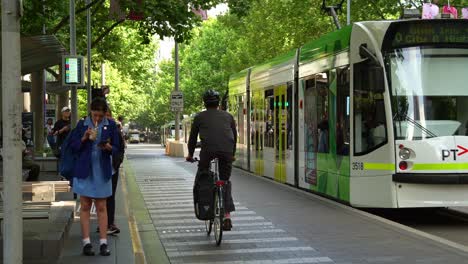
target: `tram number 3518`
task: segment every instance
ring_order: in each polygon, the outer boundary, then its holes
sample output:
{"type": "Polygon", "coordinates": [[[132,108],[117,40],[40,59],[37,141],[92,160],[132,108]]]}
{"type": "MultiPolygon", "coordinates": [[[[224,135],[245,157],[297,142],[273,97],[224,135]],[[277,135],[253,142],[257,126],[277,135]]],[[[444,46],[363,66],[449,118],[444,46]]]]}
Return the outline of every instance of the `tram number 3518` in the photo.
{"type": "Polygon", "coordinates": [[[363,170],[364,168],[363,162],[352,162],[352,170],[363,170]]]}

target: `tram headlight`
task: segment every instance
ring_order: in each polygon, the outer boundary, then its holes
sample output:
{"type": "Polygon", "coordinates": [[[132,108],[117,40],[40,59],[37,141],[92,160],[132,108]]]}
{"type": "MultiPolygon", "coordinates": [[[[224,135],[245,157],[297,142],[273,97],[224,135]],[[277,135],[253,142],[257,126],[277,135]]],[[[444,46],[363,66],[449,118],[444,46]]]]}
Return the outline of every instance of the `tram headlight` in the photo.
{"type": "Polygon", "coordinates": [[[411,151],[409,149],[405,148],[401,148],[399,152],[399,155],[400,159],[405,160],[409,159],[411,154],[411,151]]]}

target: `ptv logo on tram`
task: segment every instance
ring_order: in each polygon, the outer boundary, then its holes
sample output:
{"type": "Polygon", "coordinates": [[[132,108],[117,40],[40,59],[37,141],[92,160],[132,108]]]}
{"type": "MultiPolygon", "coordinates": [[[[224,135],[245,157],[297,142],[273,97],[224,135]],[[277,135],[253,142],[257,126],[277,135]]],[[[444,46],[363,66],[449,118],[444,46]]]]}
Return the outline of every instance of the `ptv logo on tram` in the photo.
{"type": "Polygon", "coordinates": [[[451,156],[455,162],[457,160],[457,156],[461,156],[468,153],[468,149],[462,146],[458,145],[457,144],[457,149],[449,149],[451,150],[446,149],[442,150],[442,160],[445,161],[446,159],[450,159],[451,156]]]}

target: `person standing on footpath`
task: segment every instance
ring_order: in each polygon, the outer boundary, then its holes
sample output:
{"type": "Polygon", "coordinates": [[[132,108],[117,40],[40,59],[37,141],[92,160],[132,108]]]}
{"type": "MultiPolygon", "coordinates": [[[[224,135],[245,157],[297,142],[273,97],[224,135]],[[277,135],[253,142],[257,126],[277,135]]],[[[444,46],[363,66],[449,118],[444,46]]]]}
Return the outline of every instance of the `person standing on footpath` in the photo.
{"type": "Polygon", "coordinates": [[[71,129],[70,124],[71,123],[70,118],[71,112],[70,107],[67,106],[63,107],[61,111],[62,115],[61,119],[57,120],[55,124],[54,123],[53,134],[57,137],[54,152],[55,156],[59,158],[60,154],[61,145],[68,135],[71,129]]]}
{"type": "Polygon", "coordinates": [[[73,178],[73,191],[80,196],[80,219],[83,241],[83,254],[87,256],[91,256],[95,255],[90,239],[90,210],[94,199],[97,212],[98,220],[100,231],[100,248],[99,253],[103,256],[109,256],[110,252],[107,241],[107,230],[108,224],[106,202],[107,198],[112,195],[112,172],[111,155],[116,155],[120,149],[119,142],[119,135],[116,124],[113,120],[109,120],[104,116],[108,109],[107,102],[102,98],[95,98],[91,104],[91,114],[77,124],[76,128],[70,138],[73,151],[79,155],[75,166],[73,178]]]}
{"type": "MultiPolygon", "coordinates": [[[[108,217],[108,225],[107,234],[116,234],[120,233],[120,230],[115,223],[115,198],[116,190],[118,182],[120,165],[122,164],[124,158],[125,146],[125,141],[121,129],[120,120],[115,124],[117,124],[117,128],[119,136],[119,151],[112,154],[112,195],[107,198],[106,202],[108,217]]],[[[110,107],[106,113],[106,118],[109,120],[114,120],[112,117],[112,112],[110,107]]],[[[99,232],[99,226],[96,231],[99,232]]]]}
{"type": "Polygon", "coordinates": [[[53,127],[54,129],[53,123],[53,119],[48,117],[47,122],[45,127],[47,131],[47,141],[49,145],[49,147],[53,150],[55,147],[55,139],[54,132],[53,127]]]}
{"type": "Polygon", "coordinates": [[[29,170],[28,175],[28,176],[25,181],[38,181],[40,173],[40,165],[37,165],[39,164],[33,162],[33,161],[30,156],[29,158],[30,151],[29,151],[26,146],[25,131],[23,128],[22,133],[22,138],[21,142],[22,150],[22,169],[25,170],[29,170]]]}

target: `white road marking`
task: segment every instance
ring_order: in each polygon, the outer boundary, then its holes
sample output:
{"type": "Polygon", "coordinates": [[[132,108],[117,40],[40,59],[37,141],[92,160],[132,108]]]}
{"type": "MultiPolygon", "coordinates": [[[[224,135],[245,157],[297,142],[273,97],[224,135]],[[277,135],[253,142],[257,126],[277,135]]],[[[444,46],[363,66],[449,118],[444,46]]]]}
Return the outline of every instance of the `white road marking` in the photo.
{"type": "MultiPolygon", "coordinates": [[[[194,218],[192,219],[182,219],[162,220],[156,220],[152,222],[156,225],[162,226],[160,225],[175,224],[181,224],[196,223],[200,221],[200,220],[194,218]]],[[[232,220],[235,221],[249,221],[260,220],[264,220],[264,217],[260,216],[253,216],[255,217],[250,216],[248,217],[232,217],[232,220]]]]}
{"type": "MultiPolygon", "coordinates": [[[[205,223],[200,221],[199,220],[200,225],[183,225],[183,226],[178,224],[176,225],[167,225],[159,227],[157,227],[157,230],[176,230],[195,229],[199,228],[204,230],[205,228],[205,223]]],[[[263,227],[267,226],[269,227],[273,227],[273,223],[271,222],[247,222],[245,223],[234,223],[235,227],[242,227],[259,226],[263,227]]]]}
{"type": "MultiPolygon", "coordinates": [[[[144,196],[149,196],[147,195],[156,196],[176,196],[183,195],[188,193],[188,191],[178,191],[174,192],[161,192],[155,193],[157,192],[147,193],[143,193],[144,196]]],[[[191,193],[193,196],[193,192],[190,191],[190,195],[191,193]]]]}
{"type": "MultiPolygon", "coordinates": [[[[234,244],[255,243],[268,243],[298,241],[298,239],[294,237],[273,237],[271,238],[262,238],[240,239],[223,239],[222,244],[234,244]]],[[[212,245],[214,241],[190,241],[186,242],[170,242],[164,243],[165,247],[167,251],[173,250],[177,250],[177,248],[170,248],[173,247],[189,246],[202,245],[212,245]]]]}
{"type": "Polygon", "coordinates": [[[156,200],[153,197],[153,199],[150,197],[144,197],[144,200],[147,200],[153,202],[151,203],[164,204],[169,204],[186,203],[193,203],[193,199],[187,200],[168,201],[162,201],[160,202],[156,200]]]}
{"type": "Polygon", "coordinates": [[[156,201],[162,201],[160,202],[171,201],[187,200],[189,199],[193,200],[193,196],[192,195],[190,196],[183,196],[165,197],[156,197],[146,196],[147,199],[151,198],[155,200],[156,201]]]}
{"type": "MultiPolygon", "coordinates": [[[[151,209],[150,207],[146,207],[150,210],[147,210],[151,213],[155,213],[162,214],[168,213],[185,212],[194,212],[194,208],[193,205],[188,207],[184,207],[173,209],[151,209]]],[[[237,208],[236,206],[236,211],[231,214],[235,214],[237,212],[244,210],[248,210],[248,208],[243,206],[238,206],[237,208]]]]}
{"type": "Polygon", "coordinates": [[[220,250],[193,251],[189,251],[167,252],[169,257],[179,257],[192,256],[215,255],[238,254],[264,253],[281,252],[305,251],[316,251],[311,247],[281,247],[277,248],[264,248],[242,249],[220,250]]]}
{"type": "MultiPolygon", "coordinates": [[[[157,214],[150,211],[150,213],[153,219],[158,218],[180,218],[178,219],[187,218],[191,218],[195,217],[194,213],[193,212],[188,214],[157,214]]],[[[238,215],[255,215],[256,213],[252,211],[240,211],[238,212],[234,212],[231,214],[233,218],[234,217],[238,215]]]]}
{"type": "MultiPolygon", "coordinates": [[[[283,259],[277,259],[273,260],[273,259],[255,260],[229,261],[204,262],[204,264],[292,264],[313,263],[324,263],[333,262],[330,258],[326,257],[309,257],[305,258],[301,258],[283,259]]],[[[183,263],[190,264],[196,264],[194,263],[189,263],[185,262],[183,263]]]]}
{"type": "MultiPolygon", "coordinates": [[[[205,237],[207,236],[205,230],[197,231],[193,232],[192,230],[186,230],[186,232],[182,231],[177,233],[164,233],[163,231],[161,235],[160,233],[160,238],[173,238],[194,237],[205,237]]],[[[256,234],[277,233],[284,233],[285,231],[281,229],[258,229],[254,230],[231,231],[230,230],[229,235],[241,235],[256,234]]]]}

